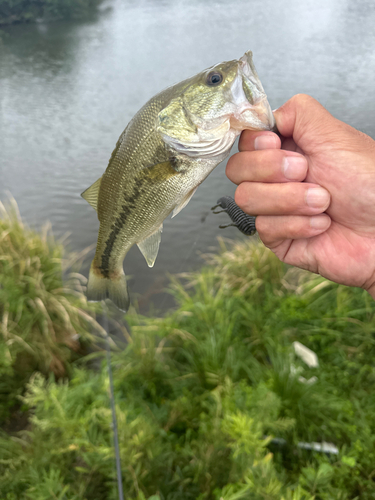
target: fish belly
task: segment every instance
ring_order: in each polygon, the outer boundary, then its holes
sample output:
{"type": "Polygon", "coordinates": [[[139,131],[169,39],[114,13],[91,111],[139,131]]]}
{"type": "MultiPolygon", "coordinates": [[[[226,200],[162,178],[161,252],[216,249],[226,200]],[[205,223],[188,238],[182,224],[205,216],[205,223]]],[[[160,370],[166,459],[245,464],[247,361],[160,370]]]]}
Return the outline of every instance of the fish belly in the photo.
{"type": "Polygon", "coordinates": [[[126,254],[134,244],[142,242],[160,228],[165,218],[189,196],[217,165],[217,161],[208,161],[192,160],[186,170],[176,172],[167,161],[150,169],[146,169],[131,182],[128,182],[121,202],[112,213],[107,213],[101,218],[95,264],[105,274],[117,274],[126,254]]]}

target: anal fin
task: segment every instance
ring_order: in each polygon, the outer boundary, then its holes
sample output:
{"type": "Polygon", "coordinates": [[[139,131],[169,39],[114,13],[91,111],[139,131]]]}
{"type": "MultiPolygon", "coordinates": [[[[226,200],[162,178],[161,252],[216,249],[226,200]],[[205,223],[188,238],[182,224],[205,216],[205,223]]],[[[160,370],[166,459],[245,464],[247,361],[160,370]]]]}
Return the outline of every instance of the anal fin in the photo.
{"type": "Polygon", "coordinates": [[[180,204],[175,207],[172,214],[172,218],[174,217],[187,205],[197,189],[198,185],[197,187],[195,187],[190,191],[187,194],[180,203],[180,204]]]}
{"type": "Polygon", "coordinates": [[[153,267],[157,256],[161,239],[161,235],[163,227],[162,223],[161,226],[152,234],[142,241],[137,244],[147,263],[149,267],[153,267]]]}
{"type": "Polygon", "coordinates": [[[101,177],[96,181],[88,188],[80,195],[97,211],[98,199],[99,191],[101,183],[102,177],[101,177]]]}

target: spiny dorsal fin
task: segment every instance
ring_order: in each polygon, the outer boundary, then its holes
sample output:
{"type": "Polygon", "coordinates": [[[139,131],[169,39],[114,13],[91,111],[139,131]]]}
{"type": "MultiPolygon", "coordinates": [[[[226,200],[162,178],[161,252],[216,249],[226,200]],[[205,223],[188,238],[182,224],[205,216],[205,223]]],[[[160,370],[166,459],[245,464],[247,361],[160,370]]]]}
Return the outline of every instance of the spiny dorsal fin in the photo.
{"type": "Polygon", "coordinates": [[[149,267],[153,267],[157,256],[161,239],[161,235],[163,227],[163,223],[155,232],[145,239],[137,244],[141,252],[145,258],[147,263],[149,267]]]}
{"type": "Polygon", "coordinates": [[[187,205],[194,194],[198,186],[194,188],[183,198],[183,199],[180,203],[180,204],[175,207],[173,211],[172,218],[174,217],[187,205]]]}
{"type": "Polygon", "coordinates": [[[96,181],[80,195],[97,211],[98,199],[99,191],[102,177],[101,177],[96,181]]]}

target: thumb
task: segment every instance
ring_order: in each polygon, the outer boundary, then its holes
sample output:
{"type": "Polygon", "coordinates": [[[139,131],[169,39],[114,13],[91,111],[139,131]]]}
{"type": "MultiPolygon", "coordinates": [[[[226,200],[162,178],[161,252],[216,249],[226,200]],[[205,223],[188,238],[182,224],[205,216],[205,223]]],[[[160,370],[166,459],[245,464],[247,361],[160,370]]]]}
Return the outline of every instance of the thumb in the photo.
{"type": "Polygon", "coordinates": [[[320,138],[327,138],[337,127],[338,120],[331,115],[320,103],[309,95],[301,94],[297,94],[274,112],[277,127],[282,136],[287,137],[293,137],[295,143],[302,148],[304,152],[308,154],[310,149],[316,146],[316,142],[320,142],[320,138]]]}

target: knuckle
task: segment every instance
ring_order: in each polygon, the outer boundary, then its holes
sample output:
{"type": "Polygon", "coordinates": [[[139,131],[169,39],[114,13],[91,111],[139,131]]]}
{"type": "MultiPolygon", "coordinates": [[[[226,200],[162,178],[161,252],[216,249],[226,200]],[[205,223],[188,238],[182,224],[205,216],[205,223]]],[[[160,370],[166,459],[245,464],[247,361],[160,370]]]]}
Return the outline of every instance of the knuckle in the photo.
{"type": "Polygon", "coordinates": [[[251,137],[252,131],[247,130],[243,130],[241,133],[240,137],[240,141],[244,141],[251,137]]]}
{"type": "Polygon", "coordinates": [[[289,227],[287,227],[287,231],[290,238],[296,238],[307,237],[310,233],[311,232],[307,226],[306,228],[306,222],[303,217],[297,216],[296,217],[292,217],[289,224],[289,227]]]}
{"type": "Polygon", "coordinates": [[[282,195],[279,199],[279,212],[283,214],[293,213],[299,209],[298,202],[297,204],[295,198],[296,197],[291,194],[289,194],[287,189],[287,191],[283,197],[282,195]]]}
{"type": "Polygon", "coordinates": [[[227,177],[234,182],[238,184],[238,181],[243,175],[246,171],[248,166],[248,162],[246,158],[246,154],[239,152],[230,157],[227,163],[225,172],[227,177]]]}
{"type": "Polygon", "coordinates": [[[250,137],[248,133],[249,131],[247,130],[245,130],[241,133],[238,145],[239,150],[242,151],[249,149],[249,148],[248,144],[251,139],[251,135],[250,137]]]}
{"type": "Polygon", "coordinates": [[[230,178],[233,176],[233,170],[235,166],[235,156],[237,155],[232,155],[234,156],[230,157],[227,163],[225,171],[227,177],[230,178]]]}
{"type": "Polygon", "coordinates": [[[269,227],[268,218],[265,216],[258,216],[255,223],[257,232],[262,240],[267,234],[268,229],[269,231],[269,227]]]}
{"type": "Polygon", "coordinates": [[[282,197],[280,199],[280,207],[284,214],[296,215],[301,214],[306,210],[306,204],[304,200],[304,196],[305,190],[303,184],[299,182],[291,182],[285,184],[285,190],[282,197]]]}
{"type": "Polygon", "coordinates": [[[303,105],[309,105],[317,102],[313,97],[307,94],[300,93],[295,95],[291,98],[291,102],[292,102],[300,106],[303,105]]]}
{"type": "Polygon", "coordinates": [[[235,202],[238,206],[244,210],[244,208],[246,208],[247,203],[249,199],[248,188],[248,183],[240,183],[235,192],[235,197],[234,195],[235,202]]]}

